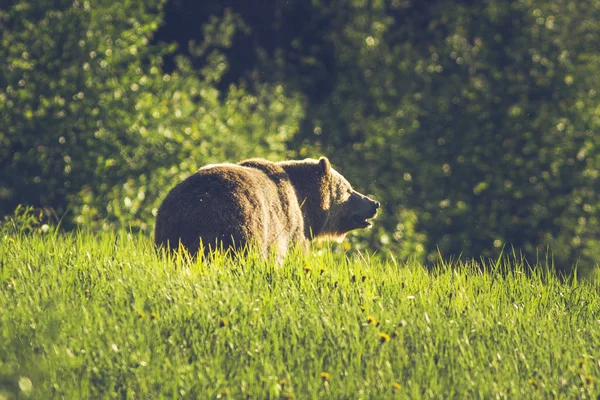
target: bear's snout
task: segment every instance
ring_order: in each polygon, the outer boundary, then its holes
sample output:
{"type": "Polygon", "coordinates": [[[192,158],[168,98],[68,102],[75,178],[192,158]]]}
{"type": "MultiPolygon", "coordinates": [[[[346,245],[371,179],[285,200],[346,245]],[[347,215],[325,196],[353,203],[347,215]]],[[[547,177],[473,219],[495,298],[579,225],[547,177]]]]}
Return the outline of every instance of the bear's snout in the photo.
{"type": "Polygon", "coordinates": [[[380,203],[360,193],[355,191],[349,199],[349,207],[351,211],[351,220],[348,225],[348,230],[371,227],[371,222],[367,221],[369,219],[375,218],[377,214],[377,211],[380,207],[380,203]]]}
{"type": "Polygon", "coordinates": [[[371,200],[373,203],[373,213],[374,215],[378,212],[377,211],[380,207],[380,203],[371,199],[368,200],[371,200]]]}
{"type": "Polygon", "coordinates": [[[380,207],[380,203],[379,202],[368,197],[356,191],[354,194],[356,201],[356,209],[362,209],[363,212],[369,212],[374,215],[380,207]]]}
{"type": "Polygon", "coordinates": [[[371,199],[367,197],[364,198],[370,203],[370,215],[366,218],[375,218],[377,214],[377,212],[380,207],[380,203],[371,199]]]}

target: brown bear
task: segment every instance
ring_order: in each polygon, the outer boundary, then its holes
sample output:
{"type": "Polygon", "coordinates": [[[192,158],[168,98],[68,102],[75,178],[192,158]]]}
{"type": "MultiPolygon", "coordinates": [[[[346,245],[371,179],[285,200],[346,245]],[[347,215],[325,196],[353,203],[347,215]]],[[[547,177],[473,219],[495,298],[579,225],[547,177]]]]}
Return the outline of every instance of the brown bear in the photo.
{"type": "Polygon", "coordinates": [[[279,260],[284,258],[290,246],[295,245],[307,248],[310,240],[319,237],[342,237],[351,230],[370,227],[371,223],[367,220],[375,217],[380,204],[354,190],[348,181],[332,168],[328,159],[323,157],[318,160],[310,159],[273,162],[262,159],[251,159],[235,164],[214,164],[205,166],[176,186],[170,191],[159,208],[155,228],[155,244],[170,249],[177,249],[180,243],[193,255],[199,251],[201,241],[204,252],[216,248],[229,248],[234,251],[242,249],[251,244],[257,245],[264,258],[273,250],[279,260]]]}

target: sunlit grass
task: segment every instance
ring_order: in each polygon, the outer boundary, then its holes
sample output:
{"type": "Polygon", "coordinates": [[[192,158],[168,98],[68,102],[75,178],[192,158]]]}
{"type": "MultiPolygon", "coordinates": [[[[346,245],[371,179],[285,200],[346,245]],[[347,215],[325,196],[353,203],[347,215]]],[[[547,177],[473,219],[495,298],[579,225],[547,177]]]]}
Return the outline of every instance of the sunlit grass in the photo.
{"type": "Polygon", "coordinates": [[[50,233],[34,236],[17,235],[0,237],[0,398],[201,398],[348,398],[596,398],[600,393],[600,297],[597,283],[560,279],[543,267],[529,268],[517,260],[451,263],[429,271],[416,263],[401,264],[362,256],[348,258],[325,250],[304,255],[293,254],[280,266],[251,254],[243,261],[217,255],[208,263],[178,254],[170,258],[158,255],[148,238],[122,233],[57,235],[50,233]]]}

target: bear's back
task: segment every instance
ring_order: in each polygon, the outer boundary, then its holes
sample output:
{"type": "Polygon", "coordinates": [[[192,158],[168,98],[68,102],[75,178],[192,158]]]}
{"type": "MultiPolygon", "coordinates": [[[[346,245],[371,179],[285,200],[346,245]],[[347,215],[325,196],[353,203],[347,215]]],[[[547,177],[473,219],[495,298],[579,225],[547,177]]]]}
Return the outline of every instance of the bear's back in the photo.
{"type": "Polygon", "coordinates": [[[251,160],[244,164],[218,164],[205,166],[172,189],[163,202],[158,212],[155,234],[155,244],[176,248],[180,242],[193,253],[197,253],[200,240],[207,246],[242,247],[252,241],[257,242],[264,253],[270,245],[287,246],[290,235],[294,236],[303,227],[297,227],[302,221],[298,219],[299,209],[293,188],[287,178],[284,170],[274,164],[270,165],[262,160],[251,160]]]}

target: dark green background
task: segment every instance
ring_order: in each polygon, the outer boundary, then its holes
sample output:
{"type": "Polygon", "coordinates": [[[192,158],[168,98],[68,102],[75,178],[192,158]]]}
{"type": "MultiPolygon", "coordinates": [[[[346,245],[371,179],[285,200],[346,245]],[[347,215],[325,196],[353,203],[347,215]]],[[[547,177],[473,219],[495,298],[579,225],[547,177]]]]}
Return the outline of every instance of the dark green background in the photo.
{"type": "Polygon", "coordinates": [[[437,256],[494,257],[505,245],[527,255],[531,263],[552,253],[556,267],[566,271],[575,263],[592,268],[600,257],[599,143],[600,1],[542,0],[503,1],[315,0],[237,0],[108,1],[24,0],[4,2],[0,9],[0,215],[11,214],[19,203],[54,209],[67,229],[82,223],[104,229],[122,226],[151,233],[155,210],[167,190],[201,165],[258,156],[276,159],[326,156],[359,190],[380,199],[384,209],[373,230],[350,239],[353,246],[434,263],[437,256]]]}

